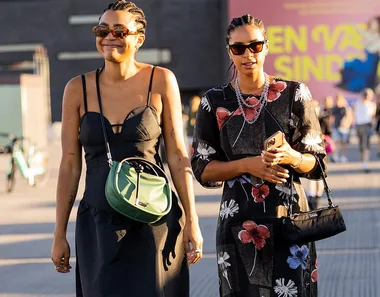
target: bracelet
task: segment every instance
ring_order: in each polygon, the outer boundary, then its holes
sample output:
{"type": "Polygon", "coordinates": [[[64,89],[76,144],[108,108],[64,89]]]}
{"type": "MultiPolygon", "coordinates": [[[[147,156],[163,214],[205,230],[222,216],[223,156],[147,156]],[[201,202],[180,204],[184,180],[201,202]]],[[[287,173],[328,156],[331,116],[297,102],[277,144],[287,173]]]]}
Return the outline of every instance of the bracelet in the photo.
{"type": "Polygon", "coordinates": [[[304,154],[300,153],[301,158],[299,162],[295,166],[291,165],[292,168],[295,169],[299,168],[302,163],[304,159],[303,160],[303,155],[304,154]]]}

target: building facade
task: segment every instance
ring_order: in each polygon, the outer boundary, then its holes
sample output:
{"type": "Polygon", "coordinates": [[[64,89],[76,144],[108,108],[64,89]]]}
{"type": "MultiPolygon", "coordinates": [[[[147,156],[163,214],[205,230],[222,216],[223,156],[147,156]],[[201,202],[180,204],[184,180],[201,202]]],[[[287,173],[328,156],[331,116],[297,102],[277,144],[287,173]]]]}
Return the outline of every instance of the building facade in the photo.
{"type": "MultiPolygon", "coordinates": [[[[50,65],[50,84],[52,121],[60,121],[62,96],[65,85],[73,77],[95,69],[102,65],[102,61],[95,48],[95,38],[92,34],[91,29],[96,24],[101,13],[110,1],[70,0],[0,0],[0,24],[5,30],[0,42],[0,72],[8,74],[11,68],[16,72],[33,72],[33,65],[32,60],[34,49],[41,45],[47,49],[50,65]]],[[[225,32],[227,16],[227,5],[225,0],[135,0],[135,4],[144,10],[148,21],[145,43],[138,53],[137,60],[166,67],[173,71],[177,77],[182,94],[182,99],[185,103],[190,95],[201,93],[211,87],[225,82],[227,75],[227,65],[228,61],[225,46],[225,32]]]]}

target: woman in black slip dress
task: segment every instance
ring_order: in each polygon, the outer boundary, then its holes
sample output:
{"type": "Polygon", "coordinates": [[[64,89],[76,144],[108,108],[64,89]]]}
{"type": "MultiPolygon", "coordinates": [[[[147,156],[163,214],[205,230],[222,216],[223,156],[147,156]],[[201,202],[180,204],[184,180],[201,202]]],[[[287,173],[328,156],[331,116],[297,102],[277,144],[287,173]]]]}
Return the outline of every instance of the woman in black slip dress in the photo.
{"type": "Polygon", "coordinates": [[[96,36],[96,47],[106,62],[103,69],[74,78],[66,85],[63,101],[62,128],[62,153],[57,192],[56,225],[52,250],[52,258],[57,272],[64,273],[70,271],[70,248],[66,238],[66,230],[69,217],[77,192],[81,171],[82,145],[85,151],[86,169],[86,188],[78,209],[76,225],[76,296],[93,297],[184,297],[189,296],[189,278],[188,265],[197,262],[202,256],[202,238],[195,209],[192,175],[183,136],[180,95],[175,77],[169,70],[137,62],[134,58],[137,50],[144,43],[146,21],[142,10],[130,2],[116,1],[106,8],[93,32],[96,36]],[[161,134],[164,138],[168,164],[176,190],[181,200],[181,206],[174,195],[171,212],[153,226],[131,220],[118,214],[107,204],[104,192],[106,179],[109,171],[98,104],[102,105],[107,133],[113,158],[118,161],[131,156],[142,157],[157,164],[161,164],[158,152],[161,134]]]}

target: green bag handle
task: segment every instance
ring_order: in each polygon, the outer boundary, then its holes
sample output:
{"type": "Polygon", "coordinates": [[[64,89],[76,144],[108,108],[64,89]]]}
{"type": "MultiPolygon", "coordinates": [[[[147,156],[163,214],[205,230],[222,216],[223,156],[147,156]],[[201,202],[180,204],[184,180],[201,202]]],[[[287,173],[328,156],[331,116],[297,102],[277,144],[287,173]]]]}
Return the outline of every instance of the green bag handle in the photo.
{"type": "MultiPolygon", "coordinates": [[[[153,163],[143,158],[137,157],[128,157],[119,162],[116,169],[116,178],[118,177],[124,163],[127,163],[136,170],[137,174],[136,191],[136,198],[135,205],[142,205],[142,202],[140,201],[139,196],[139,190],[140,182],[139,184],[140,174],[145,171],[144,170],[144,166],[141,164],[143,164],[150,169],[151,169],[156,176],[165,179],[167,184],[169,184],[169,180],[167,176],[164,171],[160,167],[153,163]]],[[[117,184],[117,180],[116,183],[116,187],[118,188],[117,184]]]]}

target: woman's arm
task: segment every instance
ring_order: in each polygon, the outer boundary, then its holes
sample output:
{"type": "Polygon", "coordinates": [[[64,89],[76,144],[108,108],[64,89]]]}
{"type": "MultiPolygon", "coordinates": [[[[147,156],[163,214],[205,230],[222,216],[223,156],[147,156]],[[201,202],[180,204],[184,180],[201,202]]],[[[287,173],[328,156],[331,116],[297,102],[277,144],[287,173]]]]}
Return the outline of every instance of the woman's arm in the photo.
{"type": "Polygon", "coordinates": [[[240,160],[229,161],[225,162],[216,160],[209,162],[204,169],[201,175],[201,179],[203,182],[224,181],[231,180],[246,173],[244,163],[245,159],[238,159],[240,160]]]}
{"type": "Polygon", "coordinates": [[[262,151],[262,161],[265,166],[270,167],[280,164],[289,165],[295,169],[298,173],[307,173],[311,171],[315,168],[316,164],[316,159],[312,154],[308,153],[302,153],[295,150],[291,148],[291,147],[286,140],[284,134],[282,134],[283,138],[283,145],[270,151],[262,151]]]}
{"type": "MultiPolygon", "coordinates": [[[[186,222],[184,238],[185,248],[188,253],[191,251],[189,244],[191,241],[193,249],[201,249],[203,240],[198,225],[198,216],[196,212],[194,194],[192,171],[184,139],[183,131],[182,112],[179,88],[175,77],[173,73],[166,69],[158,68],[157,80],[154,84],[161,87],[160,92],[162,97],[163,107],[162,117],[163,127],[163,133],[165,144],[167,159],[172,179],[180,199],[185,211],[186,218],[186,222]]],[[[196,258],[190,259],[190,263],[196,262],[202,256],[198,253],[196,258]]]]}
{"type": "Polygon", "coordinates": [[[241,176],[245,174],[249,174],[262,179],[269,181],[273,183],[285,183],[287,178],[289,177],[288,170],[280,166],[274,166],[270,168],[264,165],[261,157],[250,157],[246,158],[225,162],[214,160],[207,164],[201,176],[201,180],[204,182],[220,181],[224,181],[231,180],[237,177],[241,176]]]}
{"type": "MultiPolygon", "coordinates": [[[[301,177],[306,177],[312,179],[319,179],[321,175],[325,175],[325,164],[324,160],[326,155],[323,138],[318,118],[316,114],[314,106],[312,103],[312,98],[307,86],[303,85],[304,92],[296,92],[299,97],[294,99],[292,113],[296,115],[299,119],[295,133],[297,137],[296,141],[292,140],[291,146],[286,140],[283,133],[283,145],[269,152],[265,151],[262,152],[263,163],[267,166],[280,165],[289,165],[293,167],[295,171],[299,173],[301,177]],[[318,166],[316,158],[319,158],[322,168],[318,166]]],[[[301,83],[296,87],[301,89],[301,83]]]]}
{"type": "Polygon", "coordinates": [[[79,129],[79,113],[80,101],[82,97],[82,88],[80,78],[75,78],[67,84],[64,92],[62,108],[62,125],[61,136],[62,154],[60,166],[56,196],[56,220],[55,237],[65,237],[68,222],[72,207],[76,197],[82,168],[82,163],[81,146],[78,139],[79,129]]]}
{"type": "Polygon", "coordinates": [[[64,92],[62,108],[62,129],[61,134],[62,152],[62,156],[60,165],[56,197],[56,224],[54,234],[54,239],[51,254],[51,258],[55,266],[57,272],[65,273],[69,272],[71,268],[69,260],[70,258],[70,247],[67,241],[66,234],[68,221],[77,192],[81,173],[82,162],[81,147],[78,139],[79,127],[79,112],[80,102],[82,95],[80,78],[75,78],[67,84],[64,92]]]}

